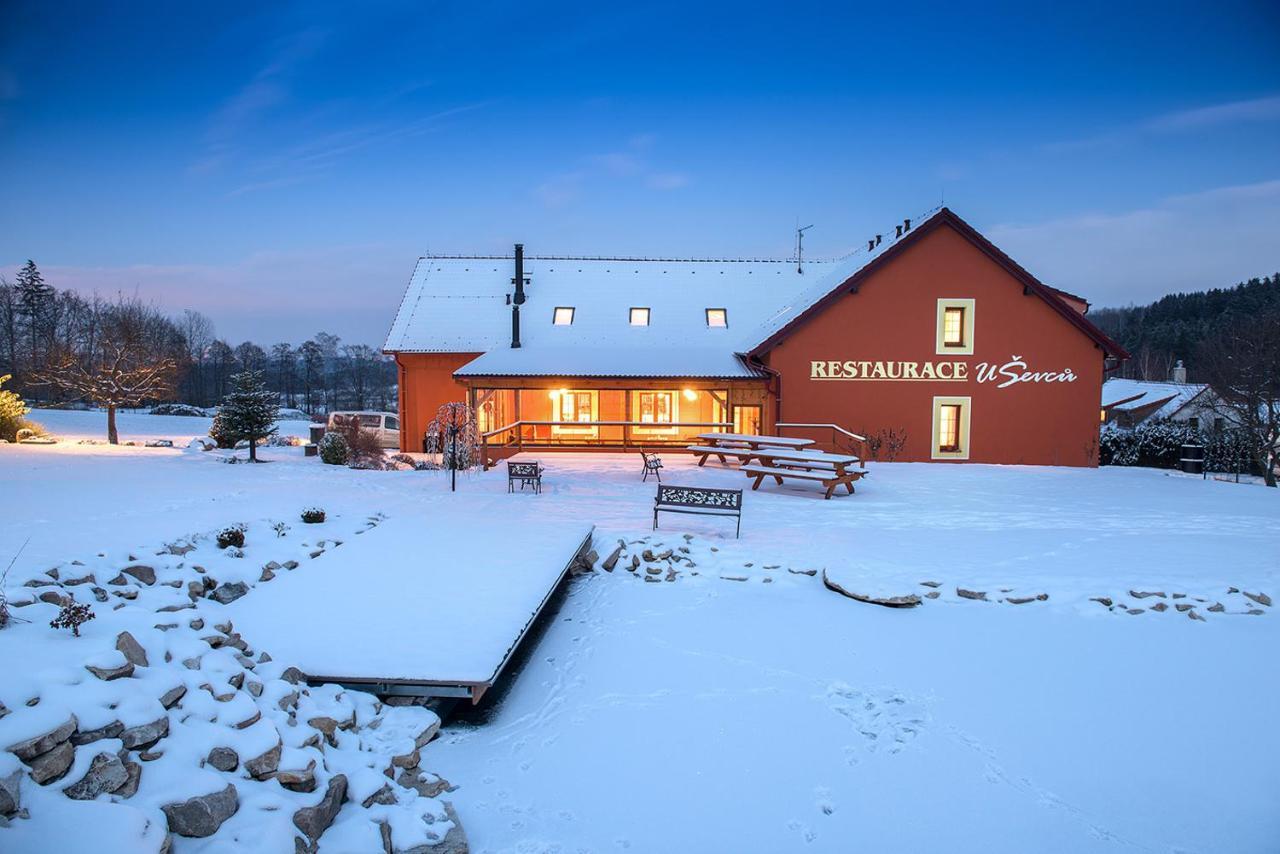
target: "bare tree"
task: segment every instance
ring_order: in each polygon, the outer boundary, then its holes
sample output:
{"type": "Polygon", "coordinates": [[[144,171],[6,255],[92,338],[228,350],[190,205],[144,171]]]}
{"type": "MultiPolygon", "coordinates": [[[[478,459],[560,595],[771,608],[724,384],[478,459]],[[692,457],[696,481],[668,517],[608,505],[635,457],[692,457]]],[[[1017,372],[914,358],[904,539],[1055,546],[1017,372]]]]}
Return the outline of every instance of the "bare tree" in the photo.
{"type": "Polygon", "coordinates": [[[1213,408],[1229,422],[1242,429],[1248,440],[1254,463],[1262,470],[1267,486],[1277,487],[1277,467],[1280,463],[1280,312],[1274,311],[1226,325],[1223,333],[1202,343],[1199,360],[1206,379],[1221,398],[1213,403],[1213,408]]]}
{"type": "Polygon", "coordinates": [[[82,351],[62,350],[35,377],[39,384],[52,386],[77,399],[90,401],[106,408],[108,442],[118,444],[116,409],[123,406],[136,406],[150,400],[161,399],[172,393],[177,364],[173,331],[170,322],[156,310],[137,299],[120,298],[102,312],[99,335],[93,347],[82,351]]]}

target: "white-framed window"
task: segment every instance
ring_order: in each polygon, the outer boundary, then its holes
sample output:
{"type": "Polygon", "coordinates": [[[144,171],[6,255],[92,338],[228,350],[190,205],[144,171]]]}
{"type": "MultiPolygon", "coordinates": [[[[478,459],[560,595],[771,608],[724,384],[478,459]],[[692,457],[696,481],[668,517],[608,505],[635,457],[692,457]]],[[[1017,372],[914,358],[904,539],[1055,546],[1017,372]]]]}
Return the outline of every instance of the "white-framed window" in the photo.
{"type": "Polygon", "coordinates": [[[637,433],[674,433],[677,428],[660,426],[672,424],[678,420],[679,393],[673,390],[632,391],[632,419],[648,425],[655,425],[634,428],[637,433]]]}
{"type": "Polygon", "coordinates": [[[559,306],[554,309],[553,318],[553,325],[560,326],[567,326],[572,325],[574,319],[575,307],[569,307],[559,306]]]}
{"type": "Polygon", "coordinates": [[[937,304],[936,329],[936,353],[940,355],[971,355],[974,351],[974,299],[938,299],[937,304]]]}
{"type": "Polygon", "coordinates": [[[631,326],[648,326],[650,323],[650,308],[646,307],[631,307],[629,315],[629,322],[631,326]]]}
{"type": "Polygon", "coordinates": [[[553,420],[561,422],[584,422],[584,426],[556,425],[552,427],[553,434],[579,435],[597,435],[598,428],[588,423],[598,421],[599,402],[597,390],[559,389],[549,392],[552,402],[553,420]]]}
{"type": "Polygon", "coordinates": [[[706,323],[708,327],[719,328],[727,327],[727,309],[723,308],[706,308],[705,312],[706,318],[706,323]]]}
{"type": "Polygon", "coordinates": [[[934,396],[933,401],[932,434],[931,458],[941,460],[951,459],[958,460],[969,459],[971,411],[971,397],[934,396]]]}

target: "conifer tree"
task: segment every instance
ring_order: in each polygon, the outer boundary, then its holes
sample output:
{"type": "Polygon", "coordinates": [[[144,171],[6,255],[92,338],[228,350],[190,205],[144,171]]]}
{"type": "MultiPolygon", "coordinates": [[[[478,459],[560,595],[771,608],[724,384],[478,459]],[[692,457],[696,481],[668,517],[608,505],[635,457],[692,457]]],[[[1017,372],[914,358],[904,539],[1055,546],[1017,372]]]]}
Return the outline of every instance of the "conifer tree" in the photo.
{"type": "Polygon", "coordinates": [[[33,261],[29,259],[16,275],[15,288],[17,295],[17,314],[23,320],[28,341],[32,368],[40,364],[38,346],[45,333],[45,329],[56,291],[44,281],[42,275],[33,261]]]}
{"type": "Polygon", "coordinates": [[[232,389],[224,399],[219,410],[218,417],[229,431],[243,436],[249,443],[249,460],[256,462],[256,442],[277,433],[276,423],[278,416],[277,395],[266,387],[261,371],[246,371],[231,376],[232,389]]]}

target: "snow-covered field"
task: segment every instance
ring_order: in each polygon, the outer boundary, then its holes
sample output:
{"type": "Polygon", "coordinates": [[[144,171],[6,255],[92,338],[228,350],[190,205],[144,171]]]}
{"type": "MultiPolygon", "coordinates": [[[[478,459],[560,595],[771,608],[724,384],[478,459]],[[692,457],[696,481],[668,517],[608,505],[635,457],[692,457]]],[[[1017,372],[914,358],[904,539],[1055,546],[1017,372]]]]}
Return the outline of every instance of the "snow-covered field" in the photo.
{"type": "MultiPolygon", "coordinates": [[[[352,562],[353,600],[367,603],[413,589],[415,563],[431,559],[432,532],[463,527],[473,518],[594,523],[600,563],[574,581],[516,678],[492,706],[454,722],[421,751],[421,767],[458,787],[448,795],[475,851],[1275,851],[1280,844],[1280,687],[1275,676],[1280,624],[1276,610],[1243,594],[1280,596],[1280,491],[1135,469],[1082,470],[977,466],[875,465],[854,496],[825,500],[804,485],[747,493],[740,541],[723,519],[665,515],[651,532],[653,483],[641,484],[639,456],[547,455],[544,494],[508,495],[503,471],[463,476],[454,495],[439,472],[358,472],[324,466],[293,449],[265,449],[266,466],[227,466],[208,453],[68,444],[0,448],[0,555],[6,559],[31,538],[10,576],[10,590],[51,566],[120,564],[134,551],[245,522],[248,558],[298,549],[316,537],[296,520],[303,506],[322,505],[344,538],[375,514],[420,520],[423,550],[405,556],[403,590],[362,590],[352,562]],[[938,593],[910,610],[854,602],[823,587],[822,570],[844,587],[881,595],[938,593]],[[600,565],[620,541],[626,549],[611,573],[600,565]],[[277,547],[271,521],[292,525],[277,547]],[[956,588],[985,594],[987,601],[962,598],[956,588]]],[[[41,687],[24,662],[108,650],[122,619],[149,630],[157,614],[104,611],[77,641],[46,627],[55,607],[41,603],[14,611],[31,622],[0,631],[0,657],[18,678],[0,680],[0,702],[41,687]]],[[[241,797],[241,812],[209,841],[175,837],[175,851],[217,850],[248,838],[257,815],[274,843],[282,825],[241,797]]],[[[742,488],[742,474],[666,455],[666,482],[742,488]]],[[[203,431],[178,417],[122,416],[122,438],[183,438],[203,431]]],[[[319,850],[355,850],[357,804],[348,802],[319,850]]],[[[37,413],[53,433],[89,435],[95,428],[68,423],[86,413],[37,413]]],[[[519,551],[519,542],[478,541],[458,572],[493,550],[519,551]]],[[[343,547],[315,557],[316,565],[343,566],[343,547]]],[[[317,643],[343,643],[340,626],[317,632],[317,643]]],[[[144,788],[136,797],[144,814],[160,795],[144,788]]],[[[77,838],[90,851],[102,840],[86,832],[77,838]]],[[[76,807],[101,811],[113,795],[76,807]]],[[[423,624],[422,643],[444,642],[423,624]]],[[[189,730],[173,711],[175,739],[189,730]]],[[[280,802],[264,793],[254,805],[280,802]]]]}

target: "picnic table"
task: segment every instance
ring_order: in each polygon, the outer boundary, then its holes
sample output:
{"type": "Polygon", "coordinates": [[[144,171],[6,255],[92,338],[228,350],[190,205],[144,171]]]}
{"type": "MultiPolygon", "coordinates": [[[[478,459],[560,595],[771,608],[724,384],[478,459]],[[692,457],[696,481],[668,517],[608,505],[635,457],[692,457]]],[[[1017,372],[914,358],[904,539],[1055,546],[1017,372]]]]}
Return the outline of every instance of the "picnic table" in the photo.
{"type": "Polygon", "coordinates": [[[804,449],[782,449],[762,448],[753,453],[760,463],[742,465],[740,470],[754,479],[752,489],[756,491],[766,477],[773,477],[779,486],[785,478],[819,483],[826,488],[825,498],[830,499],[838,486],[844,485],[849,495],[854,493],[854,482],[866,475],[865,462],[857,456],[834,454],[804,449]],[[851,470],[857,464],[857,470],[851,470]]]}
{"type": "Polygon", "coordinates": [[[759,450],[764,448],[803,449],[816,443],[811,439],[726,433],[703,433],[695,437],[703,443],[688,445],[687,449],[699,456],[698,466],[702,467],[710,456],[717,456],[722,464],[727,464],[727,457],[732,456],[744,464],[757,457],[759,450]]]}

